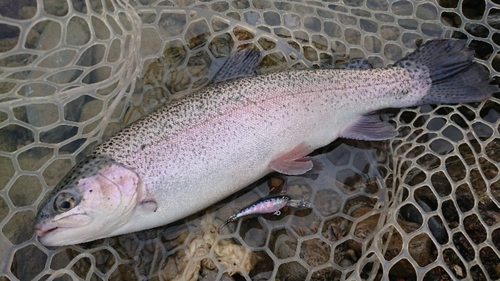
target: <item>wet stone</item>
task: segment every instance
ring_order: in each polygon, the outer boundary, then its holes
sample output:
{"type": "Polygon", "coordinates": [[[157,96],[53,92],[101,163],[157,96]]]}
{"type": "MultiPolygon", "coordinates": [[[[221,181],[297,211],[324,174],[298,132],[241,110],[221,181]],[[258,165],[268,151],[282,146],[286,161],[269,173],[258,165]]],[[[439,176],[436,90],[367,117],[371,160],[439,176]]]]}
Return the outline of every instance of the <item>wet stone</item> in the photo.
{"type": "Polygon", "coordinates": [[[343,198],[334,190],[319,190],[315,197],[314,205],[316,209],[320,212],[320,214],[326,217],[334,214],[338,212],[342,203],[343,198]]]}
{"type": "MultiPolygon", "coordinates": [[[[20,31],[19,29],[12,31],[12,37],[8,38],[4,38],[0,39],[0,52],[6,52],[14,48],[17,44],[19,39],[18,38],[20,31]]],[[[0,24],[0,28],[9,28],[9,26],[4,24],[0,24]]]]}
{"type": "Polygon", "coordinates": [[[298,15],[289,13],[286,13],[283,15],[284,25],[292,29],[300,27],[301,23],[301,19],[298,15]]]}
{"type": "Polygon", "coordinates": [[[73,17],[69,22],[67,28],[67,32],[65,40],[66,44],[76,46],[82,46],[89,42],[91,37],[90,36],[90,30],[87,22],[85,19],[78,17],[73,17]]]}
{"type": "Polygon", "coordinates": [[[394,2],[391,6],[391,10],[394,14],[402,16],[408,16],[412,15],[414,8],[412,4],[412,2],[404,0],[402,1],[398,1],[394,2]]]}
{"type": "MultiPolygon", "coordinates": [[[[7,152],[13,152],[23,147],[32,143],[33,141],[33,137],[30,130],[20,126],[16,125],[8,125],[0,129],[0,151],[7,152]]],[[[0,159],[0,166],[2,161],[0,159]]]]}
{"type": "Polygon", "coordinates": [[[416,274],[414,266],[406,259],[402,259],[392,266],[389,272],[390,275],[399,277],[404,278],[415,278],[416,274]]]}
{"type": "Polygon", "coordinates": [[[211,22],[211,26],[215,32],[219,32],[224,30],[228,28],[229,26],[225,21],[217,17],[214,17],[211,22]]]}
{"type": "Polygon", "coordinates": [[[17,250],[14,255],[12,263],[10,267],[10,271],[20,280],[34,280],[37,275],[44,270],[45,262],[47,259],[47,255],[43,252],[35,245],[30,244],[17,250]]]}
{"type": "Polygon", "coordinates": [[[212,3],[210,7],[211,7],[211,9],[220,13],[227,11],[229,9],[229,5],[228,3],[224,1],[219,1],[221,2],[212,3]]]}
{"type": "Polygon", "coordinates": [[[416,16],[421,19],[426,20],[434,20],[437,18],[438,12],[436,8],[433,4],[429,3],[425,3],[418,5],[416,11],[416,16]]]}
{"type": "Polygon", "coordinates": [[[386,44],[384,48],[384,55],[387,59],[392,61],[396,61],[402,58],[403,56],[402,51],[400,47],[394,44],[386,44]]]}
{"type": "Polygon", "coordinates": [[[310,61],[318,61],[318,55],[316,50],[315,49],[308,46],[304,46],[303,51],[305,58],[310,61]]]}
{"type": "Polygon", "coordinates": [[[316,49],[323,50],[327,50],[328,46],[328,39],[321,35],[313,35],[311,39],[312,39],[312,43],[316,49]]]}
{"type": "Polygon", "coordinates": [[[331,267],[329,267],[313,272],[313,274],[311,276],[311,280],[341,280],[342,272],[331,267]]]}
{"type": "Polygon", "coordinates": [[[290,262],[283,264],[279,266],[278,271],[277,277],[280,278],[286,278],[291,281],[295,281],[304,280],[308,272],[308,270],[299,263],[294,261],[295,262],[290,262]]]}
{"type": "Polygon", "coordinates": [[[255,37],[254,31],[242,27],[236,26],[238,27],[233,28],[233,33],[236,38],[241,41],[252,39],[255,37]]]}
{"type": "Polygon", "coordinates": [[[274,5],[278,10],[287,11],[292,9],[292,4],[287,2],[274,2],[274,5]]]}
{"type": "Polygon", "coordinates": [[[365,19],[360,19],[360,23],[361,29],[362,29],[367,32],[374,33],[376,33],[378,30],[378,23],[374,21],[365,19]]]}
{"type": "Polygon", "coordinates": [[[346,42],[353,45],[360,45],[361,43],[361,34],[358,30],[350,28],[349,28],[344,31],[345,37],[346,42]]]}
{"type": "Polygon", "coordinates": [[[331,241],[336,241],[344,237],[349,231],[352,224],[352,222],[342,217],[334,217],[333,219],[329,220],[324,223],[322,231],[322,235],[327,239],[331,241]]]}
{"type": "Polygon", "coordinates": [[[156,19],[156,13],[151,13],[146,12],[142,13],[139,13],[139,15],[143,24],[153,24],[156,19]]]}
{"type": "Polygon", "coordinates": [[[163,13],[160,17],[158,25],[158,29],[161,36],[162,35],[164,39],[168,39],[174,36],[179,35],[183,32],[187,21],[185,14],[163,13]]]}
{"type": "Polygon", "coordinates": [[[443,29],[441,25],[439,25],[431,23],[425,23],[421,24],[421,29],[422,31],[425,35],[433,37],[437,37],[443,34],[443,29]]]}
{"type": "Polygon", "coordinates": [[[49,14],[57,16],[65,16],[68,12],[68,2],[66,1],[48,0],[44,0],[43,6],[45,11],[49,14]]]}
{"type": "Polygon", "coordinates": [[[79,129],[75,126],[65,125],[60,125],[44,131],[43,130],[40,134],[40,142],[45,143],[51,144],[52,143],[59,143],[76,135],[79,129]]]}
{"type": "MultiPolygon", "coordinates": [[[[10,207],[7,204],[7,203],[3,197],[0,197],[0,221],[4,222],[3,221],[7,215],[8,215],[10,211],[10,207]]],[[[0,244],[0,251],[4,246],[0,244]]]]}
{"type": "Polygon", "coordinates": [[[325,21],[323,25],[324,32],[330,37],[339,38],[341,38],[343,34],[342,28],[337,24],[333,22],[325,21]]]}
{"type": "Polygon", "coordinates": [[[275,48],[276,47],[276,43],[267,38],[263,37],[261,37],[258,41],[261,46],[262,46],[264,50],[270,50],[275,48]]]}
{"type": "Polygon", "coordinates": [[[393,41],[398,39],[400,35],[400,30],[399,28],[395,26],[383,25],[380,30],[381,37],[386,40],[391,40],[393,41]]]}
{"type": "Polygon", "coordinates": [[[191,23],[186,32],[185,39],[186,43],[187,42],[190,49],[194,49],[206,43],[211,33],[209,29],[208,24],[205,20],[202,20],[191,23]]]}
{"type": "Polygon", "coordinates": [[[261,247],[265,245],[268,232],[266,228],[261,225],[258,221],[259,220],[252,220],[256,223],[251,224],[249,223],[242,224],[242,225],[240,229],[240,235],[248,246],[252,247],[261,247]]]}
{"type": "Polygon", "coordinates": [[[298,14],[306,15],[313,14],[315,10],[314,7],[309,5],[305,5],[297,3],[297,4],[294,5],[296,12],[300,13],[298,14]]]}
{"type": "Polygon", "coordinates": [[[468,235],[472,240],[474,243],[479,244],[483,242],[486,238],[487,235],[486,230],[484,226],[478,218],[477,215],[470,215],[466,217],[465,216],[463,223],[465,229],[468,235]]]}
{"type": "Polygon", "coordinates": [[[246,22],[251,25],[254,25],[258,23],[260,19],[260,13],[259,13],[255,11],[249,11],[244,13],[244,17],[246,22]]]}
{"type": "Polygon", "coordinates": [[[353,233],[355,236],[361,239],[365,239],[370,237],[377,229],[377,225],[379,220],[380,215],[379,214],[375,214],[363,220],[356,224],[355,229],[353,233]]]}
{"type": "Polygon", "coordinates": [[[270,73],[276,71],[285,69],[287,67],[287,63],[286,59],[282,54],[281,52],[275,52],[277,53],[272,53],[267,55],[263,57],[260,66],[264,67],[261,69],[256,70],[259,74],[270,73]]]}
{"type": "Polygon", "coordinates": [[[25,175],[18,177],[14,184],[10,187],[8,195],[9,195],[9,198],[14,205],[18,207],[23,206],[28,206],[32,205],[41,193],[42,189],[42,185],[40,181],[37,177],[33,176],[28,176],[25,175]]]}
{"type": "Polygon", "coordinates": [[[301,242],[301,246],[300,255],[301,259],[305,261],[309,265],[312,267],[315,267],[325,263],[329,260],[330,256],[331,249],[329,245],[323,241],[319,239],[312,239],[301,242]]]}
{"type": "Polygon", "coordinates": [[[190,57],[187,63],[187,68],[189,73],[191,77],[198,77],[207,75],[209,70],[210,66],[212,63],[210,56],[205,51],[201,51],[194,54],[190,57]]]}
{"type": "Polygon", "coordinates": [[[446,264],[453,274],[457,277],[461,279],[467,276],[464,275],[465,270],[464,263],[463,265],[462,260],[459,259],[459,257],[453,249],[448,248],[443,250],[443,257],[445,260],[446,264]]]}
{"type": "Polygon", "coordinates": [[[269,247],[278,259],[284,259],[289,258],[295,256],[297,248],[297,239],[288,231],[284,229],[279,230],[275,231],[271,234],[271,239],[269,247]]]}
{"type": "Polygon", "coordinates": [[[319,32],[321,29],[321,22],[318,18],[314,17],[305,17],[304,20],[304,27],[310,30],[315,32],[319,32]]]}
{"type": "Polygon", "coordinates": [[[35,216],[34,211],[21,211],[14,214],[11,218],[2,228],[2,232],[5,236],[12,244],[17,245],[22,243],[28,240],[30,240],[33,235],[32,227],[35,216]]]}
{"type": "MultiPolygon", "coordinates": [[[[94,99],[85,103],[83,106],[79,121],[80,122],[86,122],[90,119],[93,118],[101,113],[103,109],[103,100],[94,99]]],[[[96,124],[91,128],[86,128],[86,130],[93,130],[97,124],[96,124]]]]}
{"type": "Polygon", "coordinates": [[[159,53],[163,42],[160,37],[156,29],[152,28],[143,28],[141,34],[141,55],[145,56],[152,55],[159,53]]]}
{"type": "Polygon", "coordinates": [[[76,275],[82,279],[85,278],[87,272],[91,270],[90,267],[92,262],[91,262],[90,258],[86,257],[82,257],[80,258],[76,257],[72,260],[76,260],[71,268],[71,271],[75,273],[76,275]]]}
{"type": "Polygon", "coordinates": [[[281,25],[281,21],[280,16],[278,13],[274,12],[265,12],[264,15],[264,20],[267,25],[272,26],[276,26],[281,25]]]}
{"type": "Polygon", "coordinates": [[[321,223],[321,219],[310,209],[303,209],[295,211],[293,218],[292,219],[292,228],[297,234],[301,236],[305,236],[313,234],[317,232],[319,228],[321,223]]]}
{"type": "Polygon", "coordinates": [[[475,255],[475,253],[474,249],[463,233],[459,232],[453,235],[453,243],[457,248],[462,257],[466,260],[473,260],[475,255]]]}
{"type": "Polygon", "coordinates": [[[43,174],[44,179],[47,184],[51,186],[55,186],[64,176],[70,169],[72,167],[71,162],[69,159],[56,159],[44,169],[43,174]]]}
{"type": "Polygon", "coordinates": [[[244,9],[250,7],[250,2],[247,0],[233,0],[231,3],[234,8],[239,9],[244,9]]]}
{"type": "Polygon", "coordinates": [[[339,245],[336,246],[334,253],[333,262],[338,265],[345,268],[349,267],[358,261],[361,253],[359,249],[362,249],[362,245],[358,242],[352,239],[348,239],[348,240],[339,245]]]}
{"type": "Polygon", "coordinates": [[[21,169],[27,171],[35,171],[39,169],[46,162],[53,157],[53,149],[48,148],[44,147],[33,147],[23,152],[17,156],[17,161],[21,169]]]}
{"type": "Polygon", "coordinates": [[[235,20],[239,20],[237,21],[241,20],[241,17],[239,13],[235,12],[230,12],[226,14],[226,16],[235,20]]]}

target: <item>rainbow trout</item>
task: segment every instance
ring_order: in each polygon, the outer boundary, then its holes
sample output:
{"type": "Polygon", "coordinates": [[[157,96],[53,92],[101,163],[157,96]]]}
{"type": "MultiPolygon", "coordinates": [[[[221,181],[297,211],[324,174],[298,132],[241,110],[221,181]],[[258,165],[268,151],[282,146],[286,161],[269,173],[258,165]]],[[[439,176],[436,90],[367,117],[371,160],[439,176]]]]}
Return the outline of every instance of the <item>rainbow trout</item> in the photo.
{"type": "MultiPolygon", "coordinates": [[[[291,71],[253,77],[240,78],[215,84],[186,98],[170,104],[137,121],[94,149],[88,157],[76,165],[55,188],[47,200],[41,205],[35,220],[34,229],[41,243],[54,246],[80,243],[161,226],[183,218],[215,203],[273,171],[289,175],[299,175],[311,169],[314,164],[306,156],[315,149],[326,145],[340,137],[362,140],[385,140],[398,135],[394,127],[381,121],[374,111],[385,108],[400,108],[425,104],[474,102],[488,99],[499,87],[491,85],[488,71],[481,65],[472,61],[472,51],[466,48],[465,41],[450,39],[437,39],[428,42],[391,67],[376,69],[332,69],[291,71]]],[[[248,64],[244,56],[239,66],[248,64]]]]}

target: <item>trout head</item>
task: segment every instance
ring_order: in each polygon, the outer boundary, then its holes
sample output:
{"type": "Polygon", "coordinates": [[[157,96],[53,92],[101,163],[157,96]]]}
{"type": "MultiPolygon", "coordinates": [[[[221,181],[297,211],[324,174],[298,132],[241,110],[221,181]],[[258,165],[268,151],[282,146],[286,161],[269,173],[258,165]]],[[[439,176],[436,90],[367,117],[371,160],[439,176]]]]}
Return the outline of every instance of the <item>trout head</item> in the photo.
{"type": "Polygon", "coordinates": [[[48,246],[56,246],[74,244],[90,241],[105,237],[121,226],[128,222],[137,204],[144,192],[139,176],[133,171],[105,156],[94,156],[85,159],[73,168],[56,187],[49,197],[41,206],[37,214],[34,226],[35,232],[41,243],[48,246]]]}

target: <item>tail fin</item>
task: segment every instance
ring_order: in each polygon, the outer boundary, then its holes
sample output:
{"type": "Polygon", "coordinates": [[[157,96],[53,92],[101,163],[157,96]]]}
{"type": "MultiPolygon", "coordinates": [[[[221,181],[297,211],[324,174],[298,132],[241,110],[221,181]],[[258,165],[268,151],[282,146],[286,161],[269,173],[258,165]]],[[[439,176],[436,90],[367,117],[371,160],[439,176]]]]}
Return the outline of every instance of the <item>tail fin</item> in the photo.
{"type": "Polygon", "coordinates": [[[488,70],[483,66],[478,63],[473,61],[473,51],[467,48],[465,40],[449,39],[435,39],[427,42],[409,55],[396,63],[396,66],[409,69],[421,68],[422,65],[427,68],[432,82],[431,88],[428,94],[421,100],[421,104],[452,103],[462,103],[477,102],[486,99],[499,90],[498,86],[494,85],[489,85],[491,81],[488,70]]]}

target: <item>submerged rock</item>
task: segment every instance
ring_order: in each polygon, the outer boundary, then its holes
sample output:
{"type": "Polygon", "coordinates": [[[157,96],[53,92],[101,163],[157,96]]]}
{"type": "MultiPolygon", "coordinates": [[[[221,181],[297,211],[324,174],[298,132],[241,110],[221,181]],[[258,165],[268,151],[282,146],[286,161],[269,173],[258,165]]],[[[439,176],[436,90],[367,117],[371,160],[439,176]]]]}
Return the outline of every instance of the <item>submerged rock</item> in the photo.
{"type": "MultiPolygon", "coordinates": [[[[63,116],[65,120],[72,121],[78,121],[84,101],[84,96],[78,96],[66,105],[63,109],[54,104],[44,103],[31,104],[26,106],[27,122],[37,127],[45,127],[59,121],[60,111],[64,110],[63,116]]],[[[67,38],[62,38],[61,25],[52,21],[47,24],[43,32],[37,45],[37,49],[43,51],[50,51],[53,47],[53,42],[58,42],[62,40],[73,45],[82,46],[90,40],[87,23],[82,20],[71,20],[72,32],[68,32],[67,38]]],[[[61,85],[69,84],[77,80],[82,73],[82,70],[68,68],[72,61],[78,56],[78,52],[73,49],[63,49],[48,56],[37,65],[46,69],[53,69],[56,73],[47,78],[51,83],[55,83],[61,85]],[[63,71],[59,71],[62,67],[63,71]]],[[[23,94],[28,97],[44,97],[56,94],[60,91],[50,84],[43,81],[35,79],[32,83],[23,88],[23,94]]],[[[66,139],[76,133],[76,127],[70,126],[58,126],[40,133],[40,139],[45,142],[56,143],[66,139]]],[[[89,52],[85,52],[78,60],[80,65],[84,61],[89,61],[92,59],[89,52]]]]}

